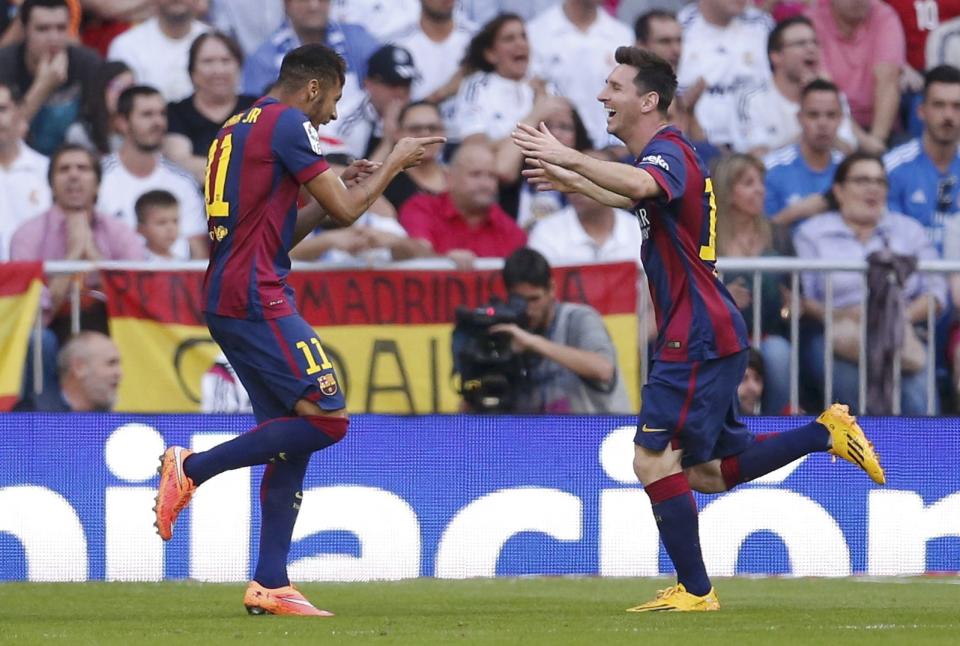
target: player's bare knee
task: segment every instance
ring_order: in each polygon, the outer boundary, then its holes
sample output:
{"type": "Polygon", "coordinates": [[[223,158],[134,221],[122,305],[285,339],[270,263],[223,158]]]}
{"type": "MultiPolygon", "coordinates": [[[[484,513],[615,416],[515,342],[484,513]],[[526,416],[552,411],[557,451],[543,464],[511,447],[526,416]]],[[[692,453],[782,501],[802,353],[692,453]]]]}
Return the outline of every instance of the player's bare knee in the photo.
{"type": "Polygon", "coordinates": [[[641,483],[647,485],[680,471],[680,452],[669,449],[660,452],[656,452],[636,444],[633,465],[634,471],[641,483]]]}

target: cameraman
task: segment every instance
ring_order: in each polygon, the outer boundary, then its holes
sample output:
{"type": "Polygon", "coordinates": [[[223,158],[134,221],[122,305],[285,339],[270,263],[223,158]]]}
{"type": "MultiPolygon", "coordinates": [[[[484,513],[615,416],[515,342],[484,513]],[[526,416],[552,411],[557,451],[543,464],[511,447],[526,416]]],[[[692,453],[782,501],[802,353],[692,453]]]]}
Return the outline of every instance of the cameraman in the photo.
{"type": "Polygon", "coordinates": [[[557,301],[549,264],[539,252],[529,248],[520,248],[506,260],[503,270],[504,285],[511,297],[519,297],[527,302],[528,331],[513,323],[496,324],[489,331],[506,333],[511,336],[513,350],[524,354],[529,374],[516,399],[516,412],[575,413],[631,413],[631,407],[617,363],[616,351],[599,313],[590,306],[557,301]]]}

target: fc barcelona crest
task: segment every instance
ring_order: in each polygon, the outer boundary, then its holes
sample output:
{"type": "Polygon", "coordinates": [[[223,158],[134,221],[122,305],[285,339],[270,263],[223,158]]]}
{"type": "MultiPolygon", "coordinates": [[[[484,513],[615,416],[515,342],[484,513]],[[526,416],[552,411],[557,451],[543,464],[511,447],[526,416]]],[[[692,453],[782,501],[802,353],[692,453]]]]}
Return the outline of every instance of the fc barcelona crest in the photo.
{"type": "Polygon", "coordinates": [[[334,374],[330,373],[326,373],[318,377],[317,379],[321,393],[326,396],[330,397],[335,395],[338,391],[338,385],[334,374]]]}

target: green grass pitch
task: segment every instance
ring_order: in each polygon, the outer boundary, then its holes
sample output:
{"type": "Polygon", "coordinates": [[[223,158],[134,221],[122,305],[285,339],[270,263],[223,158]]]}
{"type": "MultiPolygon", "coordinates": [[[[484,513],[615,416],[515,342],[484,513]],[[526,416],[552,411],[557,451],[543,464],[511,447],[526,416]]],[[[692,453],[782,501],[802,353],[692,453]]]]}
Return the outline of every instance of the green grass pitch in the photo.
{"type": "Polygon", "coordinates": [[[611,644],[719,645],[858,644],[960,644],[960,578],[875,579],[717,579],[716,584],[723,608],[719,613],[629,614],[623,610],[652,596],[656,589],[671,583],[665,579],[522,578],[456,581],[426,579],[355,584],[305,584],[299,587],[315,604],[338,613],[333,619],[250,617],[241,605],[244,586],[190,583],[135,584],[119,583],[50,584],[30,583],[0,584],[0,643],[128,645],[173,644],[496,644],[605,646],[611,644]]]}

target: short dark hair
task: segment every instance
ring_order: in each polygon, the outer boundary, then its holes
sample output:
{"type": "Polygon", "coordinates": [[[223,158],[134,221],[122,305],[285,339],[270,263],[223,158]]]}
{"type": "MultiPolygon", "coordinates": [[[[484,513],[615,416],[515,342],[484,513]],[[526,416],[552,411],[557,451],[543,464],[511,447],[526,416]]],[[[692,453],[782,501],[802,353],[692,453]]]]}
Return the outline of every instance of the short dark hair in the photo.
{"type": "Polygon", "coordinates": [[[802,89],[800,95],[800,103],[802,103],[809,94],[813,92],[823,91],[835,94],[839,98],[840,92],[838,87],[832,82],[821,78],[817,78],[806,84],[802,89]]]}
{"type": "Polygon", "coordinates": [[[884,171],[884,175],[886,172],[882,158],[877,155],[863,151],[855,151],[844,158],[836,168],[832,184],[837,185],[845,182],[852,166],[856,163],[863,161],[869,161],[876,162],[884,171]]]}
{"type": "Polygon", "coordinates": [[[650,35],[650,25],[655,20],[668,20],[677,21],[676,14],[662,9],[652,9],[640,15],[636,20],[634,24],[634,32],[636,40],[644,43],[648,42],[650,35]]]}
{"type": "Polygon", "coordinates": [[[340,55],[330,48],[318,43],[301,46],[289,52],[284,56],[276,85],[283,86],[290,89],[299,87],[316,78],[324,86],[331,87],[337,80],[341,86],[345,83],[346,63],[340,55]]]}
{"type": "Polygon", "coordinates": [[[235,39],[224,33],[219,31],[209,31],[201,34],[195,38],[190,47],[188,55],[188,74],[192,75],[194,71],[199,50],[203,43],[211,39],[219,40],[227,49],[233,59],[237,62],[238,66],[242,66],[244,58],[243,52],[240,46],[235,39]]]}
{"type": "Polygon", "coordinates": [[[52,188],[54,172],[60,157],[65,154],[71,152],[82,152],[88,155],[90,160],[99,185],[102,180],[102,168],[97,154],[92,150],[79,144],[65,143],[60,146],[51,154],[47,174],[48,183],[52,188]]]}
{"type": "Polygon", "coordinates": [[[634,83],[639,92],[653,92],[659,95],[658,111],[665,115],[674,98],[677,87],[677,78],[670,64],[661,57],[650,51],[630,46],[619,46],[615,53],[615,59],[618,64],[628,65],[638,70],[634,78],[634,83]]]}
{"type": "Polygon", "coordinates": [[[422,107],[427,107],[434,110],[439,115],[443,117],[439,107],[436,103],[426,100],[419,100],[408,103],[402,107],[398,115],[397,123],[402,124],[409,111],[415,108],[422,107]]]}
{"type": "Polygon", "coordinates": [[[924,85],[922,98],[926,100],[929,88],[933,83],[956,84],[960,84],[960,69],[951,65],[943,64],[935,67],[927,71],[924,76],[924,85]]]}
{"type": "Polygon", "coordinates": [[[768,37],[767,48],[768,61],[772,70],[773,65],[769,55],[773,52],[778,52],[782,51],[783,47],[784,32],[791,27],[798,25],[805,25],[813,29],[813,23],[809,18],[803,15],[795,15],[787,18],[777,23],[771,31],[768,37]]]}
{"type": "Polygon", "coordinates": [[[19,10],[18,15],[23,25],[26,26],[29,22],[30,16],[34,8],[40,7],[50,9],[62,8],[67,10],[69,15],[70,8],[66,0],[24,0],[19,10]]]}
{"type": "Polygon", "coordinates": [[[497,35],[506,23],[514,21],[524,23],[523,19],[515,13],[500,13],[482,26],[480,30],[473,36],[468,46],[462,62],[469,72],[477,71],[488,72],[494,71],[494,66],[485,58],[485,52],[493,47],[497,35]]]}
{"type": "Polygon", "coordinates": [[[179,203],[174,195],[167,190],[159,189],[147,191],[136,200],[134,209],[137,217],[138,224],[143,224],[146,220],[147,216],[151,210],[155,208],[172,207],[178,207],[179,203]]]}
{"type": "Polygon", "coordinates": [[[133,85],[123,90],[119,96],[117,102],[117,113],[121,115],[125,118],[129,117],[134,108],[136,98],[149,96],[160,95],[160,91],[151,86],[143,85],[133,85]]]}
{"type": "Polygon", "coordinates": [[[537,251],[528,247],[523,247],[512,253],[506,260],[502,272],[502,276],[505,287],[508,292],[521,283],[529,284],[536,287],[549,288],[552,279],[551,274],[551,268],[545,257],[537,251]]]}

